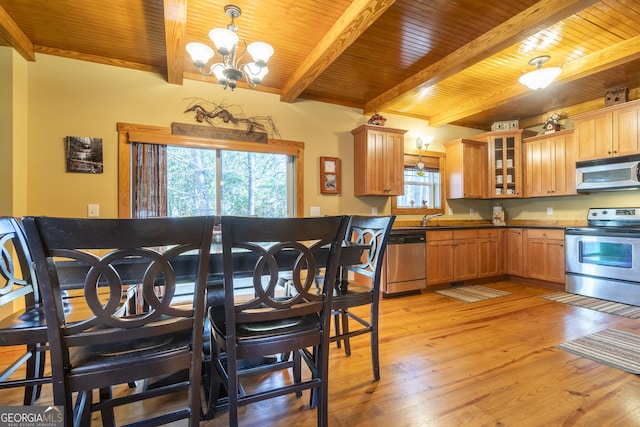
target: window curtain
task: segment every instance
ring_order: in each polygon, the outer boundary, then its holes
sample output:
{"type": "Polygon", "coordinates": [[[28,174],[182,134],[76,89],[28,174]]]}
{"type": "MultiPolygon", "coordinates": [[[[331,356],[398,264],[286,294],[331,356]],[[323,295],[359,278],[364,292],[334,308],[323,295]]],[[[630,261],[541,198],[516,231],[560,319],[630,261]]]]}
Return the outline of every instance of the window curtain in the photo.
{"type": "Polygon", "coordinates": [[[133,155],[132,164],[133,168],[132,179],[132,191],[133,217],[136,218],[167,216],[167,152],[166,145],[137,143],[133,143],[133,155]]]}

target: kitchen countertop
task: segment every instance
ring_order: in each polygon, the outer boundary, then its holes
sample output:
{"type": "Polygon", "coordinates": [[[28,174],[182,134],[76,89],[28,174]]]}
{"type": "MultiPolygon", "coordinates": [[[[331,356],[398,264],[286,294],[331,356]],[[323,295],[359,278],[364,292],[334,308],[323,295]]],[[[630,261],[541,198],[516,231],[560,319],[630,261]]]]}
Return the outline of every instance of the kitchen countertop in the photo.
{"type": "Polygon", "coordinates": [[[564,229],[572,227],[581,227],[586,226],[586,221],[532,221],[522,220],[510,222],[503,226],[496,226],[489,222],[481,221],[471,221],[467,222],[457,221],[444,221],[436,222],[432,220],[427,226],[416,225],[417,221],[412,222],[408,221],[397,223],[392,229],[392,233],[415,232],[445,230],[466,229],[506,228],[547,228],[564,229]]]}

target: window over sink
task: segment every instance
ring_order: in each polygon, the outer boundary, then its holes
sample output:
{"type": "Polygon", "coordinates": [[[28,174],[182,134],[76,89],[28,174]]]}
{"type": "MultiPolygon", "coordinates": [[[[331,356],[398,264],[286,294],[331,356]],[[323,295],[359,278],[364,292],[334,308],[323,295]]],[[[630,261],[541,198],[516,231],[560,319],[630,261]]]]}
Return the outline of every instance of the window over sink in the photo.
{"type": "Polygon", "coordinates": [[[429,152],[425,155],[411,154],[404,154],[404,194],[397,196],[392,199],[392,213],[397,214],[421,214],[444,213],[444,193],[442,185],[442,174],[444,170],[444,153],[429,152]],[[420,161],[424,167],[420,168],[417,166],[420,161]]]}

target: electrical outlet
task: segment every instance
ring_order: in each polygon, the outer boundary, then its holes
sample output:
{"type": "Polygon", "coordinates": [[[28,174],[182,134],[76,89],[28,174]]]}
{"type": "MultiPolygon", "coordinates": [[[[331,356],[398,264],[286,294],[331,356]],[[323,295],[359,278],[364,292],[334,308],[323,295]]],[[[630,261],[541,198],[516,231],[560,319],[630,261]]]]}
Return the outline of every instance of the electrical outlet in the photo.
{"type": "Polygon", "coordinates": [[[88,204],[87,213],[88,217],[99,217],[99,205],[97,204],[88,204]]]}
{"type": "Polygon", "coordinates": [[[310,216],[315,217],[319,217],[320,215],[320,207],[316,206],[311,206],[310,209],[310,216]]]}
{"type": "Polygon", "coordinates": [[[454,215],[453,209],[450,206],[448,209],[448,215],[450,216],[454,215]]]}
{"type": "Polygon", "coordinates": [[[378,209],[376,207],[372,207],[372,215],[374,215],[374,216],[378,214],[378,209]]]}
{"type": "Polygon", "coordinates": [[[474,208],[470,208],[469,213],[470,215],[474,215],[475,214],[475,210],[474,208]]]}
{"type": "Polygon", "coordinates": [[[547,215],[551,216],[552,214],[553,216],[553,209],[552,207],[548,207],[547,210],[547,215]]]}

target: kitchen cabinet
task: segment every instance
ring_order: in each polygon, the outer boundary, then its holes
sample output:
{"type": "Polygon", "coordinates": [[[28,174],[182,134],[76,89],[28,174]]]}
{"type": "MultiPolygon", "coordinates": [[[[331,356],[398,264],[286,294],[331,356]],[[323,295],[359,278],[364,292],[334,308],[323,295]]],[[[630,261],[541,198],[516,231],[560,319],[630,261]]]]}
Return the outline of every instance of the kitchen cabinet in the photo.
{"type": "Polygon", "coordinates": [[[573,130],[567,130],[525,139],[523,144],[524,148],[524,197],[539,197],[569,195],[576,194],[576,174],[574,140],[573,130]]]}
{"type": "Polygon", "coordinates": [[[453,231],[427,231],[426,236],[426,264],[427,270],[426,279],[427,285],[430,285],[453,282],[454,281],[453,250],[453,231]]]}
{"type": "Polygon", "coordinates": [[[391,196],[404,194],[404,134],[408,131],[399,129],[395,129],[369,125],[363,125],[351,131],[354,137],[354,196],[377,195],[391,196]]]}
{"type": "Polygon", "coordinates": [[[523,229],[519,228],[508,228],[506,232],[507,236],[506,251],[506,271],[508,275],[519,276],[524,276],[523,263],[523,229]]]}
{"type": "Polygon", "coordinates": [[[446,187],[447,199],[482,199],[486,197],[487,168],[487,143],[485,142],[463,139],[459,139],[445,143],[445,171],[447,183],[446,187]]]}
{"type": "Polygon", "coordinates": [[[542,280],[550,282],[561,283],[565,283],[565,259],[564,236],[564,230],[558,229],[525,229],[523,239],[524,245],[525,277],[542,280]]]}
{"type": "Polygon", "coordinates": [[[522,185],[523,185],[522,170],[522,157],[521,150],[523,137],[535,135],[535,132],[520,130],[511,130],[513,131],[493,132],[488,135],[488,140],[489,168],[488,166],[489,197],[494,198],[514,198],[523,196],[522,185]]]}
{"type": "Polygon", "coordinates": [[[573,117],[576,143],[576,161],[599,159],[640,153],[640,129],[638,128],[640,112],[640,100],[615,105],[594,111],[578,115],[573,117]]]}
{"type": "Polygon", "coordinates": [[[463,230],[465,231],[454,230],[453,251],[454,282],[467,280],[476,278],[478,273],[478,268],[479,260],[477,234],[476,230],[463,230]]]}
{"type": "Polygon", "coordinates": [[[428,230],[426,234],[427,242],[426,251],[427,273],[427,285],[431,285],[461,281],[476,278],[478,273],[479,254],[478,247],[478,237],[477,230],[440,230],[434,231],[428,230]]]}
{"type": "Polygon", "coordinates": [[[478,266],[477,277],[491,277],[504,274],[506,266],[505,264],[506,256],[505,243],[506,229],[478,229],[477,234],[478,258],[478,266]]]}

